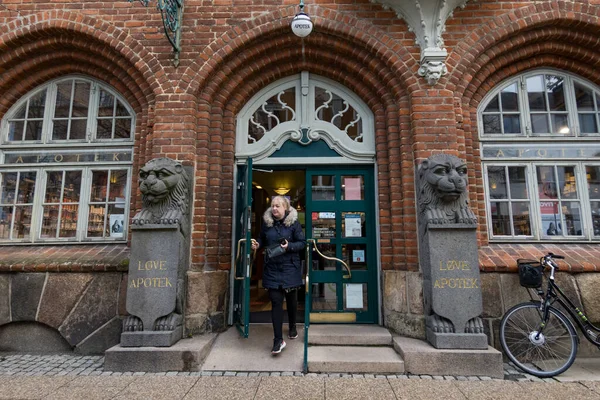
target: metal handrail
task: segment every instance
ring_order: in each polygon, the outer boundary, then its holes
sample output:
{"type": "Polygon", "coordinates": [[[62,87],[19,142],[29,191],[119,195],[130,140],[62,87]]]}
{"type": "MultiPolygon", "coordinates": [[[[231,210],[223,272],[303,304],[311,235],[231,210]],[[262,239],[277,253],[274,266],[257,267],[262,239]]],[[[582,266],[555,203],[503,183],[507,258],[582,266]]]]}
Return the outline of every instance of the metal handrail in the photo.
{"type": "Polygon", "coordinates": [[[334,257],[325,256],[323,253],[321,253],[317,246],[316,240],[314,239],[307,239],[307,242],[311,242],[314,244],[314,248],[320,256],[328,260],[340,262],[346,269],[348,274],[343,276],[344,279],[350,279],[351,277],[351,270],[347,264],[342,260],[338,258],[334,257]]]}
{"type": "Polygon", "coordinates": [[[308,332],[310,324],[310,308],[311,290],[311,286],[309,281],[310,273],[310,243],[307,243],[306,249],[305,260],[306,271],[305,280],[305,304],[304,335],[304,351],[303,370],[304,374],[308,372],[308,358],[308,332]]]}

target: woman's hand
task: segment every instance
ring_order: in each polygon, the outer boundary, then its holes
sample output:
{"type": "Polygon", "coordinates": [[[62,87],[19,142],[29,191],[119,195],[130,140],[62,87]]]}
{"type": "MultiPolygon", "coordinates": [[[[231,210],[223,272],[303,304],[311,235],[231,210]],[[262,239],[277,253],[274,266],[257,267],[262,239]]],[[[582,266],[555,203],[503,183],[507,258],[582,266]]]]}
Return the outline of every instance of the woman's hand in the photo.
{"type": "Polygon", "coordinates": [[[282,243],[280,244],[282,248],[283,248],[287,251],[288,246],[289,244],[287,240],[285,239],[284,238],[284,243],[282,243]]]}
{"type": "Polygon", "coordinates": [[[259,248],[259,244],[255,239],[251,239],[251,246],[252,250],[255,250],[259,248]]]}

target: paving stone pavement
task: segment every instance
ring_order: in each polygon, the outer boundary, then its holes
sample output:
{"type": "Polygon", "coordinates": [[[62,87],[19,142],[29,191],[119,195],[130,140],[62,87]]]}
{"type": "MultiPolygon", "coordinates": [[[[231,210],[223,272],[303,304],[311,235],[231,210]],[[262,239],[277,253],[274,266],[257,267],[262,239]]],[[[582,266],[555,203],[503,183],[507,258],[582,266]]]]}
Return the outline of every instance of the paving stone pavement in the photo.
{"type": "MultiPolygon", "coordinates": [[[[5,354],[0,356],[0,376],[239,376],[243,377],[268,376],[295,376],[345,378],[411,379],[459,381],[478,381],[499,380],[488,377],[466,376],[437,376],[404,374],[394,375],[348,374],[336,373],[324,374],[293,372],[254,372],[220,371],[215,372],[211,371],[177,372],[176,371],[155,373],[137,372],[119,372],[105,371],[103,366],[104,362],[104,356],[82,356],[70,354],[37,355],[33,354],[5,354]]],[[[504,380],[540,382],[556,382],[554,378],[541,379],[520,371],[510,364],[504,363],[504,380]]]]}

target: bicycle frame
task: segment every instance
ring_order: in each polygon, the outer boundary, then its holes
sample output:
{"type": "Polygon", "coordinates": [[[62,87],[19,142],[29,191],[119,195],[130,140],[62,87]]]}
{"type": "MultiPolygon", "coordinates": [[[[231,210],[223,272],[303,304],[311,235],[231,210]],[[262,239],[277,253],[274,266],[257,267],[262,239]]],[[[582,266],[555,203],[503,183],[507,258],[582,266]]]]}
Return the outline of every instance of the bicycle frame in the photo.
{"type": "MultiPolygon", "coordinates": [[[[551,272],[548,278],[548,286],[546,292],[538,288],[538,294],[542,300],[543,310],[542,308],[544,322],[548,320],[548,307],[553,305],[557,301],[570,316],[583,333],[586,339],[597,346],[600,346],[600,329],[591,323],[587,317],[568,297],[555,282],[554,275],[555,269],[556,267],[549,265],[551,272]]],[[[540,332],[544,329],[542,326],[540,332]]]]}

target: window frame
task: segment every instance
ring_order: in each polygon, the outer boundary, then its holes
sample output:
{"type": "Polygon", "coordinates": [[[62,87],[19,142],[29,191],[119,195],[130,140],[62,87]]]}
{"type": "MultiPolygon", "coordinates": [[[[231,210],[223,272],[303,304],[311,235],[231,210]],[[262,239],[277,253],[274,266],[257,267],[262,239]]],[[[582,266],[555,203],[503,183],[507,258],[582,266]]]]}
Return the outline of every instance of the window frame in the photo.
{"type": "MultiPolygon", "coordinates": [[[[122,96],[106,83],[81,75],[69,75],[52,80],[32,90],[18,100],[7,112],[0,122],[0,173],[21,172],[36,172],[29,238],[11,238],[15,222],[14,215],[10,221],[9,239],[0,238],[0,245],[21,244],[82,243],[103,243],[126,242],[129,218],[132,181],[133,151],[136,121],[136,113],[122,96]],[[81,185],[79,195],[76,232],[74,237],[41,238],[48,172],[53,171],[81,171],[81,185]],[[122,237],[112,237],[103,231],[102,237],[88,237],[90,215],[90,204],[95,203],[90,200],[93,171],[114,171],[121,170],[126,172],[124,195],[124,221],[122,237]],[[59,84],[67,81],[76,82],[83,81],[90,84],[85,139],[67,139],[53,140],[52,136],[56,102],[56,91],[59,84]],[[9,122],[24,104],[44,90],[46,91],[42,130],[39,140],[25,140],[9,141],[9,122]],[[113,96],[113,117],[102,117],[113,121],[110,139],[97,139],[97,120],[99,116],[99,100],[101,91],[105,91],[113,96]],[[6,164],[6,155],[17,152],[28,154],[49,154],[51,159],[55,154],[88,154],[87,161],[78,162],[72,159],[62,162],[63,157],[48,162],[31,159],[23,163],[13,162],[6,164]],[[117,119],[130,119],[129,138],[115,137],[117,119]],[[118,101],[125,109],[129,116],[120,116],[114,109],[119,107],[118,101]],[[132,155],[125,160],[114,154],[110,160],[110,153],[126,153],[132,155]],[[103,160],[90,161],[90,154],[103,154],[103,160]]],[[[104,207],[105,221],[109,220],[108,207],[104,207]]],[[[27,108],[23,119],[29,121],[27,108]]],[[[26,125],[21,137],[26,138],[26,125]]],[[[73,96],[69,108],[73,109],[73,96]]],[[[69,121],[72,117],[72,111],[69,111],[69,121]]],[[[105,204],[113,204],[106,199],[105,204]]],[[[13,216],[15,207],[13,203],[13,216]]]]}
{"type": "MultiPolygon", "coordinates": [[[[524,242],[552,243],[561,242],[600,242],[600,235],[594,236],[592,199],[590,198],[586,173],[586,166],[600,167],[600,157],[596,156],[596,150],[600,144],[600,98],[600,88],[585,79],[565,71],[544,68],[530,71],[511,77],[500,83],[483,98],[477,110],[477,119],[484,188],[483,186],[489,240],[495,242],[524,242]],[[541,166],[559,167],[564,166],[573,166],[577,188],[577,199],[555,199],[562,205],[564,201],[579,204],[581,213],[582,235],[572,236],[558,235],[552,238],[543,231],[543,226],[541,205],[543,201],[538,190],[537,169],[541,166]],[[512,235],[512,226],[510,235],[494,235],[491,207],[495,200],[491,198],[488,167],[517,167],[524,166],[529,197],[531,235],[512,235]],[[570,134],[533,134],[525,82],[530,77],[549,74],[563,77],[565,102],[570,130],[570,134]],[[506,88],[516,83],[518,86],[519,118],[522,130],[520,134],[484,133],[483,118],[485,108],[506,88]],[[579,122],[579,111],[576,106],[575,82],[592,92],[598,133],[581,133],[579,122]],[[556,149],[562,149],[562,155],[556,149]]],[[[497,114],[502,117],[502,109],[499,105],[497,114]]],[[[502,119],[500,131],[504,131],[502,119]]],[[[550,109],[545,115],[553,114],[550,109]]],[[[561,218],[565,215],[560,209],[561,218]]]]}
{"type": "MultiPolygon", "coordinates": [[[[558,141],[571,139],[592,140],[600,140],[600,103],[595,112],[599,132],[581,134],[575,96],[574,83],[576,82],[586,88],[591,90],[593,94],[600,94],[600,90],[592,83],[587,80],[563,71],[545,68],[529,71],[520,75],[511,77],[502,82],[482,99],[477,115],[479,138],[482,141],[542,140],[554,140],[558,141]],[[533,134],[530,117],[531,113],[527,96],[526,83],[527,79],[540,75],[558,75],[564,78],[565,95],[565,102],[567,117],[571,132],[563,135],[549,133],[533,134]],[[518,90],[518,103],[520,108],[519,117],[522,133],[518,134],[512,133],[484,133],[483,116],[487,105],[505,89],[515,83],[518,90]]],[[[550,115],[553,111],[545,111],[544,115],[550,115]]],[[[501,130],[504,131],[503,120],[501,130]]],[[[502,116],[502,110],[497,112],[502,116]]],[[[540,115],[540,112],[533,112],[540,115]]]]}

